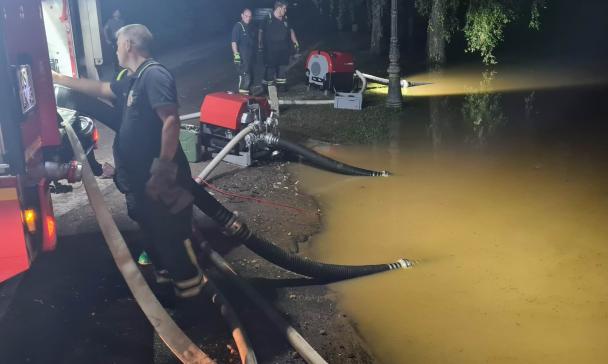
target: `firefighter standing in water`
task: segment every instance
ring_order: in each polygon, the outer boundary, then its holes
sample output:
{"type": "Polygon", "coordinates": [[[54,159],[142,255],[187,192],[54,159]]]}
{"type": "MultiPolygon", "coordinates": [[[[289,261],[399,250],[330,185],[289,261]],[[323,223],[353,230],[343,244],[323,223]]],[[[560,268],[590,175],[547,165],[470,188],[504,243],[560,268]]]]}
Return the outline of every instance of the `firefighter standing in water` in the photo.
{"type": "Polygon", "coordinates": [[[256,42],[255,37],[256,35],[251,24],[252,17],[252,13],[250,9],[246,8],[241,13],[241,20],[235,24],[232,31],[231,46],[233,54],[233,60],[239,75],[239,93],[245,95],[249,95],[252,87],[256,53],[255,52],[256,42]]]}
{"type": "Polygon", "coordinates": [[[264,22],[259,32],[259,47],[263,49],[265,69],[263,83],[266,88],[271,85],[275,85],[282,91],[286,90],[287,80],[286,76],[287,68],[292,50],[299,53],[299,43],[296,35],[293,29],[288,24],[286,15],[287,11],[287,3],[283,1],[276,1],[274,5],[274,11],[266,22],[264,22]]]}
{"type": "Polygon", "coordinates": [[[191,181],[191,172],[185,155],[179,143],[180,122],[178,112],[177,93],[174,78],[166,68],[151,58],[150,52],[153,36],[145,26],[133,23],[122,28],[117,33],[117,54],[120,66],[127,69],[130,75],[112,83],[73,78],[54,73],[53,82],[93,96],[113,100],[122,107],[122,119],[113,145],[116,168],[115,182],[120,191],[126,194],[129,216],[137,222],[146,236],[145,247],[151,258],[157,272],[157,281],[172,281],[177,297],[190,297],[199,293],[202,287],[202,274],[192,250],[191,236],[193,198],[188,186],[191,181]]]}

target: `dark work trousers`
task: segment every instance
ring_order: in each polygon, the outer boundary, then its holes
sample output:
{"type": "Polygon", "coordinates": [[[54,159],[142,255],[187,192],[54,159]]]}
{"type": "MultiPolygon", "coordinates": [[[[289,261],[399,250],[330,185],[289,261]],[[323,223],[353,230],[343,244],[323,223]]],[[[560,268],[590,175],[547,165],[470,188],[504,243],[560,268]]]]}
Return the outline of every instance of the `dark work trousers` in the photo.
{"type": "Polygon", "coordinates": [[[287,65],[265,65],[264,79],[263,83],[267,85],[278,85],[276,86],[286,85],[287,81],[287,65]]]}
{"type": "Polygon", "coordinates": [[[239,74],[239,94],[249,95],[253,81],[254,70],[255,62],[255,58],[253,53],[242,52],[241,55],[241,63],[237,67],[237,71],[239,74]]]}
{"type": "Polygon", "coordinates": [[[157,269],[167,269],[171,277],[176,281],[182,281],[198,276],[198,270],[191,260],[184,242],[191,236],[192,222],[192,205],[176,214],[171,214],[165,206],[160,202],[153,200],[144,193],[133,194],[134,199],[137,221],[141,228],[147,241],[144,245],[157,269]]]}
{"type": "Polygon", "coordinates": [[[265,50],[264,56],[265,68],[263,84],[264,86],[275,85],[279,88],[284,89],[286,88],[287,80],[287,66],[289,62],[289,49],[283,48],[276,49],[271,47],[271,48],[265,50]]]}
{"type": "Polygon", "coordinates": [[[166,269],[174,280],[179,281],[189,279],[198,275],[198,269],[192,262],[183,241],[190,237],[192,225],[192,206],[186,208],[177,214],[170,214],[167,208],[162,203],[152,200],[143,190],[135,192],[129,187],[130,183],[126,177],[126,173],[118,161],[116,161],[117,167],[114,179],[118,189],[125,194],[127,209],[129,217],[138,223],[144,236],[143,247],[149,255],[157,271],[166,269]]]}

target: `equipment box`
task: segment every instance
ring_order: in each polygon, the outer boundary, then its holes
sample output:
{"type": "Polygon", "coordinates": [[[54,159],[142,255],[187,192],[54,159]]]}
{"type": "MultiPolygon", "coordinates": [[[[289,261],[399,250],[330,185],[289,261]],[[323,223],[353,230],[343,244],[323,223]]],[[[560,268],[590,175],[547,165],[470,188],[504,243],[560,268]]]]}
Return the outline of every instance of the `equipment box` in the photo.
{"type": "Polygon", "coordinates": [[[362,93],[343,93],[337,92],[335,95],[334,104],[334,108],[339,109],[362,110],[362,102],[363,98],[362,93]]]}
{"type": "Polygon", "coordinates": [[[187,158],[188,162],[193,163],[199,162],[202,158],[202,154],[200,138],[200,128],[195,126],[189,125],[182,125],[180,131],[180,143],[182,147],[187,158]]]}

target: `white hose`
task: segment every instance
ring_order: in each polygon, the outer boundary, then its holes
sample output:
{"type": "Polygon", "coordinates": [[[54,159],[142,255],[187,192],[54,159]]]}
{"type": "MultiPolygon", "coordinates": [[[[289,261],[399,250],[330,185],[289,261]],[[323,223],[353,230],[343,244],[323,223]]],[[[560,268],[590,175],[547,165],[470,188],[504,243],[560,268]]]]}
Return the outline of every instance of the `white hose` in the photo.
{"type": "Polygon", "coordinates": [[[363,94],[367,88],[367,80],[360,71],[356,70],[355,73],[355,74],[361,81],[361,88],[358,92],[358,93],[363,94]]]}
{"type": "Polygon", "coordinates": [[[213,170],[236,145],[244,138],[253,131],[258,126],[254,123],[252,123],[242,130],[233,138],[230,141],[216,156],[204,169],[195,179],[197,183],[204,181],[213,170]]]}
{"type": "Polygon", "coordinates": [[[100,190],[77,136],[69,123],[64,121],[64,126],[76,157],[83,166],[83,183],[91,205],[105,240],[116,264],[127,284],[133,296],[152,326],[166,345],[182,363],[193,364],[214,364],[215,362],[210,358],[195,344],[189,339],[173,320],[157,299],[135,263],[125,242],[104,201],[103,195],[100,190]]]}
{"type": "MultiPolygon", "coordinates": [[[[370,80],[383,84],[387,85],[389,84],[389,80],[388,79],[375,76],[356,71],[358,73],[363,77],[370,80]]],[[[402,88],[407,88],[409,84],[408,85],[408,81],[404,80],[401,80],[400,83],[402,88]]]]}
{"type": "Polygon", "coordinates": [[[308,364],[327,364],[327,362],[306,340],[301,334],[282,317],[246,280],[242,279],[223,257],[213,250],[207,243],[203,242],[201,246],[212,262],[222,274],[236,284],[241,290],[245,294],[260,308],[270,321],[273,324],[279,329],[291,345],[308,364]]]}
{"type": "Polygon", "coordinates": [[[190,114],[182,115],[179,117],[180,121],[183,121],[193,119],[199,119],[201,114],[200,112],[196,112],[190,114]]]}
{"type": "Polygon", "coordinates": [[[334,104],[334,100],[288,100],[282,99],[284,100],[279,100],[279,104],[282,105],[332,105],[334,104]]]}

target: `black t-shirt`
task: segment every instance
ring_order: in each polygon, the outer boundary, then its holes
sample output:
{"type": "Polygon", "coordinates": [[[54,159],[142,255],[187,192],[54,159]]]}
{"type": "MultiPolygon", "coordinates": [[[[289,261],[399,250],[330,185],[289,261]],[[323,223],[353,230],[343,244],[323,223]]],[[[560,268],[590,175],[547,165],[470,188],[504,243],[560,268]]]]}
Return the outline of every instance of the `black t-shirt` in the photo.
{"type": "Polygon", "coordinates": [[[251,25],[249,24],[246,25],[241,22],[237,22],[234,26],[232,32],[231,41],[236,43],[240,53],[247,53],[245,54],[253,53],[256,46],[256,36],[255,31],[251,25]]]}
{"type": "MultiPolygon", "coordinates": [[[[118,81],[114,81],[111,85],[111,89],[117,97],[117,104],[123,106],[121,127],[116,136],[114,145],[115,153],[129,182],[130,188],[136,191],[142,189],[149,178],[149,170],[154,158],[158,157],[160,153],[162,129],[163,123],[156,111],[159,107],[178,104],[176,87],[174,79],[168,70],[153,60],[148,60],[142,64],[131,77],[118,81]]],[[[180,175],[190,176],[189,166],[180,145],[174,160],[179,165],[180,175]]]]}
{"type": "Polygon", "coordinates": [[[289,50],[291,46],[291,29],[285,17],[282,21],[273,15],[272,15],[269,20],[264,23],[263,31],[264,43],[265,48],[272,51],[278,51],[289,50]]]}

